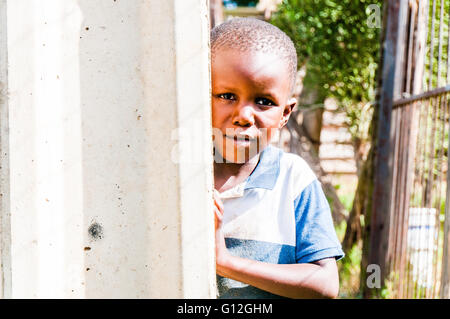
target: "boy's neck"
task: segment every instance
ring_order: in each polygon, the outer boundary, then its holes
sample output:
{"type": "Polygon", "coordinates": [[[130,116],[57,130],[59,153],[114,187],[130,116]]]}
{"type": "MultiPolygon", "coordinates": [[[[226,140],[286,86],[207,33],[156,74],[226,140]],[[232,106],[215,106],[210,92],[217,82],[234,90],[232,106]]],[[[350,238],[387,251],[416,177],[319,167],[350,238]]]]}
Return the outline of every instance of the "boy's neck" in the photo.
{"type": "Polygon", "coordinates": [[[223,192],[239,184],[245,180],[253,171],[256,167],[259,161],[259,154],[258,154],[246,162],[237,164],[235,163],[226,163],[228,162],[220,163],[214,162],[214,183],[215,187],[219,192],[223,192]]]}

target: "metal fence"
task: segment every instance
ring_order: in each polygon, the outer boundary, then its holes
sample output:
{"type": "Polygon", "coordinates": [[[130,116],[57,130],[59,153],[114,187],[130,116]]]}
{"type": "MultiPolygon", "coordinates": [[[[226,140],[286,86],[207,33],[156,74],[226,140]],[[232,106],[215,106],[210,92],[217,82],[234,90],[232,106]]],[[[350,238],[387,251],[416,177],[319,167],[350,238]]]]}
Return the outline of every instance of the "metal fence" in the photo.
{"type": "MultiPolygon", "coordinates": [[[[390,58],[396,62],[395,79],[398,93],[393,95],[389,133],[390,149],[389,161],[391,178],[387,227],[386,282],[392,298],[449,298],[448,285],[449,281],[448,266],[448,242],[450,214],[448,160],[450,103],[450,0],[419,0],[405,1],[399,0],[397,7],[387,13],[395,15],[397,30],[395,57],[384,57],[385,61],[390,58]]],[[[378,178],[378,189],[383,181],[378,178]]]]}

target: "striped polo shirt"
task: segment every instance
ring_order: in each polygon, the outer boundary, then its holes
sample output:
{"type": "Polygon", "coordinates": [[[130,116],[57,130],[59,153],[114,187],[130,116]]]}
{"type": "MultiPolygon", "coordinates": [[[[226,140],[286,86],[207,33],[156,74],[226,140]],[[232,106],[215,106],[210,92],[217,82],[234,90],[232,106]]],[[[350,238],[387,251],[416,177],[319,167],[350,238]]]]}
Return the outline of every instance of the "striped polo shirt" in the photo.
{"type": "MultiPolygon", "coordinates": [[[[224,205],[223,228],[226,246],[232,255],[265,262],[282,264],[307,263],[332,257],[340,260],[344,255],[334,229],[330,209],[320,183],[311,169],[305,161],[297,155],[285,152],[273,146],[268,146],[262,152],[258,163],[251,175],[242,183],[220,194],[224,205]]],[[[277,298],[278,296],[249,285],[217,275],[219,298],[277,298]]]]}

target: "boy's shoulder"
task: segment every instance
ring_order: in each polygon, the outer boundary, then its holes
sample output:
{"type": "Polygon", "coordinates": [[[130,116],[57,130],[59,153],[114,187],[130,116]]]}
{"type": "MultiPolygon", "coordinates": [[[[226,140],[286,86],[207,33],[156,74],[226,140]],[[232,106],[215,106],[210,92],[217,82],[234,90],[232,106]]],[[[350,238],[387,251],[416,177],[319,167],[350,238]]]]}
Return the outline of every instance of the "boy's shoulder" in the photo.
{"type": "Polygon", "coordinates": [[[263,151],[264,156],[273,158],[277,158],[280,160],[280,164],[285,166],[292,167],[300,169],[310,169],[310,168],[306,161],[302,157],[297,154],[287,152],[280,148],[273,145],[268,145],[263,151]]]}
{"type": "Polygon", "coordinates": [[[279,152],[280,159],[281,161],[280,165],[282,165],[291,169],[302,171],[306,170],[311,171],[312,171],[310,167],[306,161],[300,156],[298,154],[290,153],[276,147],[272,146],[274,148],[279,152]]]}
{"type": "Polygon", "coordinates": [[[279,162],[279,172],[278,181],[284,184],[288,184],[292,187],[299,191],[303,190],[307,186],[312,182],[317,179],[315,174],[307,162],[299,155],[287,152],[277,147],[271,145],[267,147],[267,151],[271,153],[273,157],[277,157],[279,162]]]}

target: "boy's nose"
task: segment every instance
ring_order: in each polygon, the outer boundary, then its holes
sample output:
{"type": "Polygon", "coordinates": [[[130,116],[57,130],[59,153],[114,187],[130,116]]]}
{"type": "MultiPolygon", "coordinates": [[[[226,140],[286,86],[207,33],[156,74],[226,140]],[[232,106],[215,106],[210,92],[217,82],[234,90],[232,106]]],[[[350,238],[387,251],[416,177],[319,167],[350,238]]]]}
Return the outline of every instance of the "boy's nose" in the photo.
{"type": "Polygon", "coordinates": [[[237,107],[234,111],[234,112],[232,120],[233,124],[237,126],[248,127],[253,125],[255,121],[254,116],[254,114],[252,106],[248,105],[244,105],[244,106],[237,107]]]}

